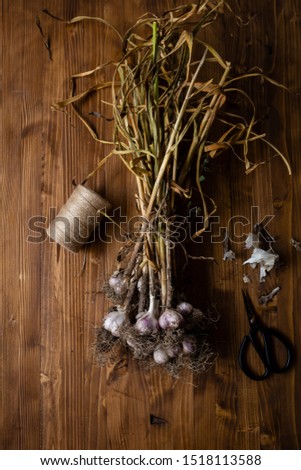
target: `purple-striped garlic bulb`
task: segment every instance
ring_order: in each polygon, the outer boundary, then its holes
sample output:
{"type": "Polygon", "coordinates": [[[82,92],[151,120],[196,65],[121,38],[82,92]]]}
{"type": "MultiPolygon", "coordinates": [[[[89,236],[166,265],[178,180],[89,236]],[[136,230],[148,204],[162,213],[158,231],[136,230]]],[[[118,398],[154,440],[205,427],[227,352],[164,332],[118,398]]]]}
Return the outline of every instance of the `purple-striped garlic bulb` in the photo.
{"type": "Polygon", "coordinates": [[[186,302],[183,301],[178,304],[176,310],[184,317],[188,316],[188,315],[192,314],[193,310],[193,306],[190,303],[186,302]]]}
{"type": "Polygon", "coordinates": [[[171,358],[175,358],[180,354],[181,350],[181,349],[180,345],[176,344],[172,346],[166,348],[166,352],[170,359],[171,358]]]}
{"type": "Polygon", "coordinates": [[[140,312],[136,317],[137,321],[136,320],[135,328],[141,335],[145,335],[153,333],[153,332],[158,330],[158,320],[157,320],[154,312],[150,311],[140,312]]]}
{"type": "Polygon", "coordinates": [[[184,319],[182,315],[178,311],[171,308],[167,308],[161,315],[159,318],[159,325],[163,330],[170,329],[176,329],[183,325],[184,323],[184,319]]]}
{"type": "Polygon", "coordinates": [[[183,339],[182,344],[183,354],[185,355],[189,355],[194,353],[195,351],[196,353],[196,339],[194,335],[186,334],[183,339]]]}

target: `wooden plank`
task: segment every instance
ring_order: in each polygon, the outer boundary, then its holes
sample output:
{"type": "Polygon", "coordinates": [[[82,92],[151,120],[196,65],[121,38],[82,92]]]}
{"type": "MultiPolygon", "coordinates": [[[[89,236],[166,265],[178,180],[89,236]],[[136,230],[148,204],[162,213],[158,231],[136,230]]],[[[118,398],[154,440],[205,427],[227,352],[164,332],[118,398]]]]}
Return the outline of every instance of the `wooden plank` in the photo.
{"type": "MultiPolygon", "coordinates": [[[[111,147],[97,144],[71,111],[53,114],[50,104],[69,95],[69,75],[89,69],[118,56],[120,48],[119,40],[105,25],[90,21],[69,26],[42,13],[46,5],[43,0],[4,0],[1,12],[2,60],[1,192],[1,286],[2,303],[0,333],[0,448],[15,449],[299,449],[301,436],[301,412],[298,400],[301,382],[299,362],[301,328],[299,314],[299,283],[301,275],[301,255],[289,245],[291,237],[301,241],[301,224],[299,209],[301,203],[300,128],[300,99],[295,93],[300,92],[300,5],[293,0],[241,1],[230,4],[246,21],[242,26],[228,10],[224,21],[217,22],[214,31],[205,31],[205,38],[233,63],[235,72],[243,72],[257,64],[273,78],[293,88],[291,95],[257,80],[246,86],[262,116],[269,109],[260,129],[290,158],[294,175],[288,178],[283,162],[277,158],[248,176],[243,174],[243,164],[230,154],[215,162],[205,189],[218,203],[219,225],[213,226],[213,232],[204,235],[204,243],[190,246],[197,253],[216,257],[217,264],[193,261],[185,282],[194,304],[206,309],[208,301],[216,304],[221,320],[211,329],[209,337],[219,357],[211,370],[197,377],[187,374],[182,381],[177,381],[156,370],[146,371],[127,356],[110,367],[100,369],[94,361],[92,349],[95,327],[99,326],[109,304],[101,291],[103,283],[114,269],[120,240],[109,241],[116,231],[112,224],[103,225],[101,234],[107,243],[99,240],[87,249],[86,269],[80,274],[85,252],[73,255],[47,241],[41,244],[25,242],[31,232],[27,224],[30,216],[53,217],[72,191],[72,179],[81,182],[111,147]],[[238,368],[237,355],[241,339],[248,329],[241,298],[243,272],[251,273],[253,282],[248,288],[257,307],[258,294],[278,284],[283,288],[271,306],[259,311],[265,322],[282,330],[295,344],[295,364],[288,373],[257,384],[246,378],[238,368]],[[284,264],[262,286],[254,273],[241,266],[248,254],[243,246],[243,231],[252,229],[251,212],[254,220],[268,214],[276,215],[268,227],[276,238],[275,248],[284,264]],[[211,243],[211,235],[217,235],[222,226],[242,237],[234,240],[231,247],[236,253],[236,261],[224,263],[221,243],[211,243]],[[37,13],[46,38],[50,38],[52,57],[51,62],[35,20],[37,13]]],[[[80,14],[103,17],[124,32],[140,14],[150,11],[159,14],[169,8],[182,4],[182,0],[86,2],[82,0],[53,0],[47,6],[53,15],[66,20],[80,14]]],[[[88,182],[128,218],[135,213],[132,177],[116,157],[88,182]]],[[[111,138],[111,125],[92,116],[91,121],[106,140],[111,138]]],[[[99,99],[95,95],[78,106],[86,114],[99,109],[99,99]]],[[[273,153],[259,145],[250,150],[250,158],[272,157],[273,153]]],[[[78,91],[95,81],[91,77],[77,83],[78,91]]]]}
{"type": "MultiPolygon", "coordinates": [[[[47,241],[43,248],[43,267],[42,341],[44,346],[42,358],[43,390],[43,448],[87,448],[106,447],[106,433],[102,431],[106,421],[106,414],[103,402],[103,383],[104,373],[94,369],[91,349],[93,338],[93,329],[103,303],[97,294],[101,280],[101,268],[105,263],[104,250],[94,247],[89,247],[87,253],[87,270],[79,277],[84,256],[82,251],[78,256],[67,253],[47,241]]],[[[72,179],[81,182],[97,163],[97,148],[95,144],[72,114],[68,117],[50,111],[50,104],[69,95],[68,77],[72,74],[95,66],[95,58],[90,54],[84,54],[84,50],[92,51],[91,42],[99,40],[99,34],[95,24],[75,25],[68,27],[64,24],[43,16],[45,27],[52,40],[53,54],[53,62],[46,72],[46,82],[44,99],[48,106],[44,132],[48,137],[45,147],[44,198],[44,213],[48,215],[50,206],[56,208],[56,212],[72,191],[72,179]]],[[[51,13],[61,18],[70,19],[83,11],[83,3],[57,2],[51,5],[51,13]]],[[[104,182],[103,176],[96,183],[96,188],[103,192],[104,182]]]]}
{"type": "Polygon", "coordinates": [[[42,82],[39,81],[32,87],[32,76],[40,74],[40,62],[36,62],[28,46],[34,42],[33,29],[29,25],[32,20],[27,13],[24,2],[3,2],[2,32],[3,36],[3,47],[2,52],[3,74],[2,103],[3,107],[2,132],[3,141],[1,170],[2,174],[2,234],[1,247],[2,320],[1,351],[2,389],[1,412],[2,420],[1,447],[9,449],[23,448],[24,449],[40,448],[39,416],[40,412],[40,387],[38,374],[40,359],[40,244],[27,242],[29,218],[40,213],[40,200],[38,195],[40,188],[40,161],[38,157],[41,153],[40,133],[41,129],[41,98],[42,82]],[[27,42],[23,42],[26,34],[27,42]]]}
{"type": "Polygon", "coordinates": [[[293,178],[284,178],[283,169],[279,163],[274,169],[272,181],[273,199],[277,221],[277,230],[276,235],[278,240],[277,247],[284,262],[284,266],[279,273],[279,281],[282,287],[278,302],[279,313],[278,320],[278,326],[291,340],[294,344],[296,357],[294,369],[287,374],[286,380],[279,381],[279,396],[288,396],[287,400],[281,402],[279,409],[279,447],[283,449],[300,449],[300,412],[295,400],[296,387],[301,383],[300,371],[298,365],[300,337],[300,319],[298,313],[298,301],[300,297],[298,282],[300,275],[301,257],[292,248],[288,242],[292,237],[300,239],[301,229],[298,209],[300,202],[300,184],[301,178],[299,157],[300,149],[299,127],[300,123],[300,101],[296,107],[296,93],[300,88],[300,26],[296,21],[301,12],[300,5],[292,1],[287,3],[281,2],[278,8],[278,40],[277,59],[275,65],[275,72],[281,81],[291,88],[291,94],[275,93],[273,104],[275,119],[273,125],[277,125],[277,111],[280,114],[279,118],[283,124],[277,135],[277,144],[283,148],[289,156],[292,166],[293,178]]]}

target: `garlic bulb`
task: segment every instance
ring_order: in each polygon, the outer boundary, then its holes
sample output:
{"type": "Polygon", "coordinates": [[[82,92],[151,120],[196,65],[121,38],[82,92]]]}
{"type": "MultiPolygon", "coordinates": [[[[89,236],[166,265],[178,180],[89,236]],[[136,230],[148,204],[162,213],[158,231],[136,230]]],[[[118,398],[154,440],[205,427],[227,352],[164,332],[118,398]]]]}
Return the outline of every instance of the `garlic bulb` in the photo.
{"type": "Polygon", "coordinates": [[[113,336],[117,337],[121,336],[120,335],[119,331],[121,326],[125,323],[126,319],[125,312],[116,310],[112,310],[114,311],[109,312],[104,319],[103,326],[107,331],[110,331],[113,336]]]}
{"type": "Polygon", "coordinates": [[[180,346],[178,345],[173,345],[175,346],[168,347],[166,350],[166,352],[169,357],[170,358],[174,358],[178,356],[181,350],[180,346]]]}
{"type": "Polygon", "coordinates": [[[182,342],[183,354],[186,355],[193,354],[196,350],[196,340],[195,336],[186,334],[188,335],[185,335],[182,342]]]}
{"type": "Polygon", "coordinates": [[[182,302],[178,304],[176,308],[179,313],[185,317],[185,316],[190,315],[193,311],[193,307],[190,303],[186,302],[182,302]]]}
{"type": "Polygon", "coordinates": [[[184,319],[182,315],[177,311],[173,309],[169,308],[163,312],[159,318],[159,324],[160,326],[163,330],[168,329],[175,329],[182,325],[184,323],[184,319]]]}
{"type": "Polygon", "coordinates": [[[112,288],[116,295],[120,295],[121,296],[125,294],[127,290],[128,287],[126,279],[124,279],[121,272],[117,271],[115,271],[110,278],[108,282],[110,287],[112,288]]]}
{"type": "Polygon", "coordinates": [[[136,330],[142,335],[145,335],[150,334],[155,331],[158,330],[158,321],[155,316],[152,312],[146,311],[147,312],[142,312],[137,315],[136,317],[137,321],[135,325],[136,330]]]}
{"type": "Polygon", "coordinates": [[[165,364],[169,359],[169,357],[166,351],[162,348],[159,348],[155,350],[153,354],[154,361],[158,364],[165,364]]]}

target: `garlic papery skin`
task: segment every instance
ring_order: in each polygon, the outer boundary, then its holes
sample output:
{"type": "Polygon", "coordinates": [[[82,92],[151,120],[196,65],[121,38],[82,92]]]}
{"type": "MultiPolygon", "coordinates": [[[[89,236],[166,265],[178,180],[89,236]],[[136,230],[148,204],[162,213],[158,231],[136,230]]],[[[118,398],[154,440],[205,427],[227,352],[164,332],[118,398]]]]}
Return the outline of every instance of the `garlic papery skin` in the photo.
{"type": "Polygon", "coordinates": [[[188,355],[193,354],[196,350],[196,340],[195,336],[191,335],[185,335],[182,342],[183,353],[184,355],[188,355]]]}
{"type": "Polygon", "coordinates": [[[135,325],[135,329],[142,335],[145,335],[153,333],[153,332],[158,330],[158,321],[155,316],[152,312],[146,311],[147,312],[142,312],[137,315],[137,321],[135,325]]]}
{"type": "Polygon", "coordinates": [[[251,283],[251,279],[250,278],[247,274],[243,274],[243,282],[246,284],[251,283]]]}
{"type": "Polygon", "coordinates": [[[274,266],[279,257],[276,253],[258,248],[254,248],[253,252],[250,258],[242,264],[249,264],[254,270],[258,263],[260,266],[260,282],[264,282],[267,274],[274,266]]]}
{"type": "Polygon", "coordinates": [[[225,261],[230,260],[234,260],[236,257],[235,253],[231,250],[228,250],[224,252],[223,259],[225,261]]]}
{"type": "Polygon", "coordinates": [[[159,325],[163,330],[170,329],[176,329],[182,325],[183,323],[184,325],[184,319],[182,315],[176,310],[169,308],[163,312],[159,318],[159,325]]]}
{"type": "Polygon", "coordinates": [[[260,282],[265,282],[266,277],[267,273],[267,271],[264,265],[262,266],[260,266],[260,272],[259,279],[260,277],[260,282]]]}
{"type": "Polygon", "coordinates": [[[110,331],[113,336],[118,337],[120,336],[119,329],[120,331],[120,327],[124,324],[126,320],[126,316],[124,311],[122,310],[113,310],[106,315],[103,322],[103,327],[108,331],[110,331]]]}
{"type": "Polygon", "coordinates": [[[193,310],[193,306],[190,303],[186,302],[182,302],[177,305],[176,310],[184,317],[188,316],[188,315],[192,314],[193,310]]]}
{"type": "Polygon", "coordinates": [[[245,241],[245,247],[246,249],[257,248],[259,247],[259,239],[257,235],[253,233],[249,233],[246,240],[245,241]]]}
{"type": "Polygon", "coordinates": [[[159,348],[155,350],[153,354],[154,361],[158,364],[164,364],[169,361],[169,357],[166,351],[162,348],[159,348]]]}

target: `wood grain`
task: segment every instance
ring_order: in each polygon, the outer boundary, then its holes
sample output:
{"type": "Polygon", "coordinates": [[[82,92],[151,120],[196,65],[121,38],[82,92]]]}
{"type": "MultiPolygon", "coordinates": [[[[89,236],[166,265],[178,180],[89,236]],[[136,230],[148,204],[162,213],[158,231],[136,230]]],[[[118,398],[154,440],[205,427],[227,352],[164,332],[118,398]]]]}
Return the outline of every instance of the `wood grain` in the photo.
{"type": "MultiPolygon", "coordinates": [[[[113,268],[120,241],[109,242],[115,231],[111,223],[102,228],[102,240],[88,246],[86,270],[79,276],[85,254],[72,255],[45,239],[42,243],[28,242],[28,236],[34,236],[32,216],[45,227],[72,192],[72,181],[81,182],[110,147],[97,144],[69,108],[64,114],[51,111],[50,104],[70,94],[70,75],[90,69],[119,55],[119,46],[117,36],[105,26],[92,21],[71,25],[55,20],[41,11],[46,8],[58,18],[69,19],[77,15],[100,16],[113,23],[123,34],[138,16],[150,11],[159,14],[167,9],[182,4],[181,0],[144,1],[134,0],[87,1],[81,0],[2,0],[0,37],[3,68],[1,78],[1,293],[2,301],[0,332],[0,449],[300,449],[301,431],[301,410],[298,402],[301,389],[300,349],[301,339],[300,301],[301,255],[289,245],[291,237],[301,241],[301,165],[300,161],[301,145],[299,136],[301,109],[301,50],[300,3],[294,0],[232,1],[230,6],[245,20],[242,26],[228,10],[223,21],[218,21],[214,31],[206,31],[205,36],[233,65],[235,71],[244,72],[256,65],[272,78],[287,85],[292,92],[288,93],[256,80],[246,87],[262,116],[261,129],[290,159],[293,175],[289,177],[281,160],[276,158],[250,175],[244,175],[242,163],[229,154],[215,164],[213,178],[207,189],[217,202],[220,225],[242,236],[242,222],[258,219],[270,214],[275,216],[268,226],[276,241],[275,247],[284,263],[261,287],[253,272],[250,291],[255,302],[259,293],[279,284],[282,290],[269,308],[259,309],[264,321],[284,332],[295,345],[294,367],[283,376],[272,377],[263,383],[250,382],[240,371],[236,360],[240,342],[247,329],[241,298],[243,263],[247,255],[239,238],[231,247],[236,253],[236,261],[223,263],[221,238],[216,226],[195,249],[199,253],[214,256],[219,263],[193,261],[186,280],[192,298],[204,309],[209,302],[215,303],[221,318],[209,335],[219,358],[210,371],[197,377],[187,374],[180,383],[155,370],[145,371],[130,358],[121,358],[115,365],[100,369],[95,363],[92,351],[95,327],[99,325],[108,304],[101,290],[103,282],[113,268]],[[51,49],[52,61],[36,24],[36,14],[51,49]],[[219,243],[211,243],[212,234],[219,243]]],[[[91,180],[90,185],[128,216],[135,214],[132,179],[117,157],[91,180]]],[[[274,154],[259,144],[249,151],[255,161],[272,158],[274,154]]],[[[101,135],[110,140],[111,126],[92,116],[91,121],[101,135]]],[[[95,96],[80,105],[85,113],[93,112],[99,104],[95,96]]],[[[78,88],[93,84],[93,78],[87,78],[78,88]]]]}

